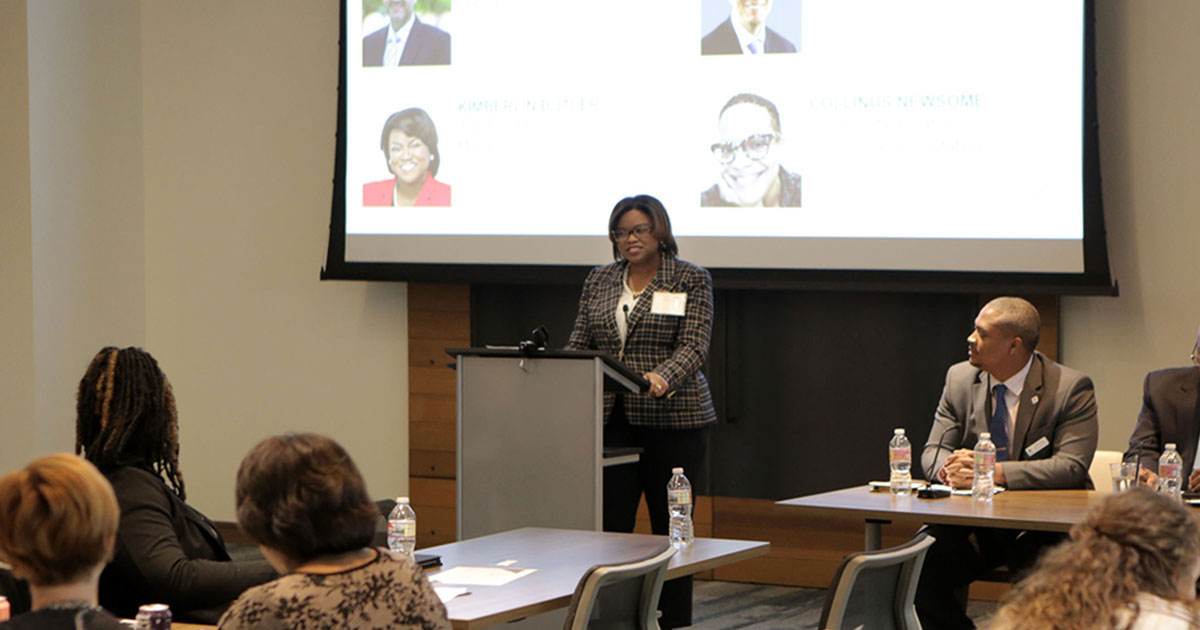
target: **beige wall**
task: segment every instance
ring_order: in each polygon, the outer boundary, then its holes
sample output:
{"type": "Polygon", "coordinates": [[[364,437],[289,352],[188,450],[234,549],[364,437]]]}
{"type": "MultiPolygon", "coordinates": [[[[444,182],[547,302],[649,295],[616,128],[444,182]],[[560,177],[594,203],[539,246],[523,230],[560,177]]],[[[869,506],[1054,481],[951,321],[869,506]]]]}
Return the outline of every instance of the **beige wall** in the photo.
{"type": "Polygon", "coordinates": [[[131,2],[28,2],[29,125],[33,231],[34,327],[37,435],[35,445],[37,452],[71,449],[74,443],[74,395],[82,372],[96,351],[105,345],[141,345],[145,339],[145,314],[142,145],[139,6],[131,2]]]}
{"type": "Polygon", "coordinates": [[[173,381],[180,411],[182,462],[191,502],[214,518],[232,519],[233,478],[242,456],[261,437],[285,431],[318,431],[332,436],[347,448],[363,470],[372,493],[381,497],[407,491],[407,338],[405,285],[318,281],[324,257],[332,192],[337,77],[338,3],[327,0],[279,3],[226,0],[198,3],[143,2],[142,13],[146,237],[147,344],[173,381]]]}
{"type": "Polygon", "coordinates": [[[33,281],[31,198],[29,159],[29,111],[27,29],[25,2],[0,2],[0,87],[0,178],[0,346],[3,350],[0,360],[0,472],[25,462],[32,447],[36,431],[34,398],[33,281]]]}
{"type": "Polygon", "coordinates": [[[1100,448],[1123,450],[1140,407],[1142,378],[1149,369],[1185,365],[1200,322],[1200,87],[1195,70],[1200,61],[1200,3],[1193,0],[1099,0],[1097,8],[1100,137],[1109,247],[1114,275],[1120,280],[1120,298],[1065,298],[1062,305],[1063,362],[1087,371],[1096,381],[1101,427],[1100,448]]]}

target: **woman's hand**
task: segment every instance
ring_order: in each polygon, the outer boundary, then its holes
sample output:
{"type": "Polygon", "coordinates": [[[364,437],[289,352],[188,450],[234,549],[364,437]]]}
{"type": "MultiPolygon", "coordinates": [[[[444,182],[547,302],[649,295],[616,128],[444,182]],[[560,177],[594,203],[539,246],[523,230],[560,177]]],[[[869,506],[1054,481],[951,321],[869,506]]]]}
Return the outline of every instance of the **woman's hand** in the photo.
{"type": "Polygon", "coordinates": [[[668,391],[669,387],[665,379],[657,373],[651,372],[647,372],[642,376],[651,383],[649,393],[656,397],[663,397],[668,391]]]}

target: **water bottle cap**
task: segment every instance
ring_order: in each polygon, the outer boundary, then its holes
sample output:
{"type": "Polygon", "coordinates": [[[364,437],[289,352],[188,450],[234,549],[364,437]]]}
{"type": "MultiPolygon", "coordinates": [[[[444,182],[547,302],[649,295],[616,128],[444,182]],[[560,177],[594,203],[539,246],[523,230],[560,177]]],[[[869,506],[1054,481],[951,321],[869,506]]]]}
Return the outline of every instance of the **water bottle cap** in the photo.
{"type": "Polygon", "coordinates": [[[1165,449],[1170,450],[1176,450],[1177,448],[1176,444],[1174,443],[1166,443],[1165,445],[1165,449]]]}
{"type": "Polygon", "coordinates": [[[398,504],[405,503],[409,503],[409,497],[406,496],[396,497],[396,503],[398,504]]]}
{"type": "Polygon", "coordinates": [[[683,472],[683,468],[681,467],[675,467],[673,468],[672,469],[672,474],[682,474],[683,472]]]}
{"type": "Polygon", "coordinates": [[[991,438],[990,432],[983,432],[979,435],[981,439],[986,439],[990,440],[990,436],[991,438]]]}
{"type": "Polygon", "coordinates": [[[894,429],[894,434],[897,435],[904,435],[905,433],[905,429],[903,428],[898,428],[894,429]]]}

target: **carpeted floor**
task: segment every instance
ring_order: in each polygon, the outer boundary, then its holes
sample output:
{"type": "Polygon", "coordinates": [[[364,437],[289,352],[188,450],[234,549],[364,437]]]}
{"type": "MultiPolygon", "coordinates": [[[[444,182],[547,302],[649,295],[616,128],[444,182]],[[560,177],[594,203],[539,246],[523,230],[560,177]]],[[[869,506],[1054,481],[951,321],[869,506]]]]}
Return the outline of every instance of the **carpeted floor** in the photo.
{"type": "MultiPolygon", "coordinates": [[[[791,630],[817,628],[827,593],[826,589],[790,587],[714,581],[696,580],[694,590],[693,628],[697,630],[765,630],[784,629],[791,630]]],[[[994,602],[972,601],[968,604],[968,614],[978,622],[991,613],[995,607],[994,602]]]]}

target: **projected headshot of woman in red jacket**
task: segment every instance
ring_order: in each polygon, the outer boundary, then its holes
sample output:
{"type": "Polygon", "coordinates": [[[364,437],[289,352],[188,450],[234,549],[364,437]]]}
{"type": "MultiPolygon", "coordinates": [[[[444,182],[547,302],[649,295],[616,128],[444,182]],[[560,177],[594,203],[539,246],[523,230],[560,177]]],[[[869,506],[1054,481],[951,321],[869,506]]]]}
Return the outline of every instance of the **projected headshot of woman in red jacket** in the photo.
{"type": "Polygon", "coordinates": [[[100,575],[99,604],[120,617],[133,618],[142,604],[161,603],[169,605],[176,620],[214,624],[226,607],[246,589],[278,577],[266,560],[232,561],[221,536],[212,521],[185,502],[184,480],[178,462],[179,447],[177,414],[172,387],[153,356],[139,348],[106,347],[94,356],[80,382],[77,401],[76,450],[99,469],[112,486],[121,511],[112,561],[100,575]]]}
{"type": "Polygon", "coordinates": [[[420,108],[409,108],[391,115],[384,124],[381,134],[380,145],[388,170],[395,176],[390,179],[366,183],[363,188],[363,207],[410,206],[451,206],[451,187],[434,179],[441,165],[441,156],[438,149],[438,134],[433,121],[427,112],[420,108]]]}

